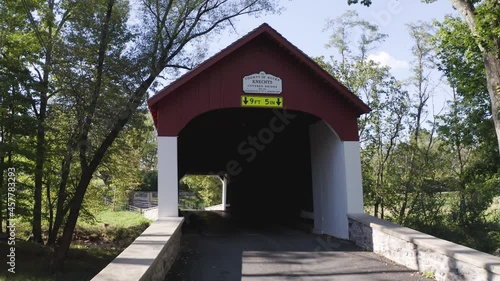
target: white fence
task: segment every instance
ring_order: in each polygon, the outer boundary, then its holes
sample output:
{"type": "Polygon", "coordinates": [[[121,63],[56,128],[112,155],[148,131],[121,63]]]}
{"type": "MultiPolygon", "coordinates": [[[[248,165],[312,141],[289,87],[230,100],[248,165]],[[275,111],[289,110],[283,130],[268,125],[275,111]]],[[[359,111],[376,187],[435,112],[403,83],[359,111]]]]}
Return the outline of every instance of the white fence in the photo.
{"type": "MultiPolygon", "coordinates": [[[[154,221],[158,219],[158,206],[151,207],[147,208],[142,208],[127,204],[124,208],[125,210],[139,213],[145,217],[146,218],[154,221]]],[[[108,205],[109,205],[113,204],[112,200],[108,198],[104,198],[104,203],[108,205]]]]}

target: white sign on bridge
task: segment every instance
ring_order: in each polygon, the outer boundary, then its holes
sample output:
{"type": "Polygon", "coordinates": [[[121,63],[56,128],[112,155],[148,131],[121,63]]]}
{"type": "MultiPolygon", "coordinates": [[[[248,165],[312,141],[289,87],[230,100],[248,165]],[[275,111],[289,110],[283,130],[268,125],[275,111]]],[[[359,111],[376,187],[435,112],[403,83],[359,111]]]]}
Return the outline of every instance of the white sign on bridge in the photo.
{"type": "Polygon", "coordinates": [[[252,74],[243,78],[243,90],[245,93],[264,94],[280,94],[282,91],[282,82],[281,78],[274,76],[270,74],[266,74],[265,72],[261,71],[260,73],[252,74]]]}

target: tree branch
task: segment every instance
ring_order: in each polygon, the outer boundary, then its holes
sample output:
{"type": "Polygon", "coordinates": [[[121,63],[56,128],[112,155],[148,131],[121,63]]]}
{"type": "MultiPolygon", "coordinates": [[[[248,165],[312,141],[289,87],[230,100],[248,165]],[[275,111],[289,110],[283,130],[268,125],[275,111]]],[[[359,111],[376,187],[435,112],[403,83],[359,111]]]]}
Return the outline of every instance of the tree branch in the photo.
{"type": "MultiPolygon", "coordinates": [[[[464,0],[450,0],[451,3],[454,8],[458,10],[465,20],[465,21],[469,27],[470,30],[474,37],[478,36],[477,30],[477,26],[475,20],[475,9],[473,5],[470,1],[464,0]]],[[[481,52],[485,52],[485,48],[478,42],[478,47],[480,48],[481,52]]]]}

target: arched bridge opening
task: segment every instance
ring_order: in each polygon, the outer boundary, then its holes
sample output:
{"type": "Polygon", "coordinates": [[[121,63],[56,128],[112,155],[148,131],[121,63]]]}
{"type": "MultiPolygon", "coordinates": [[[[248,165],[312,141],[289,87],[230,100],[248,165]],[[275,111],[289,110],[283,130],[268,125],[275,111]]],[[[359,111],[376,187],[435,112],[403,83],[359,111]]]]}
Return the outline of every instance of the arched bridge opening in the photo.
{"type": "Polygon", "coordinates": [[[194,118],[180,133],[178,139],[179,176],[186,174],[216,174],[227,177],[227,197],[226,202],[230,207],[226,210],[234,215],[249,219],[270,220],[282,220],[299,218],[301,214],[313,212],[311,161],[311,152],[309,130],[310,125],[319,121],[317,117],[307,113],[291,110],[240,108],[231,108],[211,111],[194,118]]]}

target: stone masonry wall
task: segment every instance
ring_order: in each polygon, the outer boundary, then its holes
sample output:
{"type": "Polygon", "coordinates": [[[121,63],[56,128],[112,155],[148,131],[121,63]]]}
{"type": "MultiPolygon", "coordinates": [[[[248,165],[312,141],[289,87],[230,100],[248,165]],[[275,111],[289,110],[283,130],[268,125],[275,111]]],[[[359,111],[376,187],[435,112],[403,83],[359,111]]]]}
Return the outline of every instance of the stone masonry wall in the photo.
{"type": "Polygon", "coordinates": [[[372,251],[409,268],[420,272],[433,273],[436,280],[457,280],[500,281],[500,258],[484,253],[407,228],[363,214],[349,216],[349,239],[364,249],[372,251]]]}
{"type": "Polygon", "coordinates": [[[183,222],[183,218],[171,217],[160,218],[152,223],[137,239],[91,280],[92,281],[163,281],[167,273],[174,261],[180,249],[180,243],[182,232],[181,226],[183,222]]]}
{"type": "Polygon", "coordinates": [[[139,281],[163,281],[168,271],[173,264],[175,260],[180,249],[181,235],[181,228],[177,228],[170,238],[167,244],[163,248],[152,264],[149,268],[140,279],[139,281]]]}

